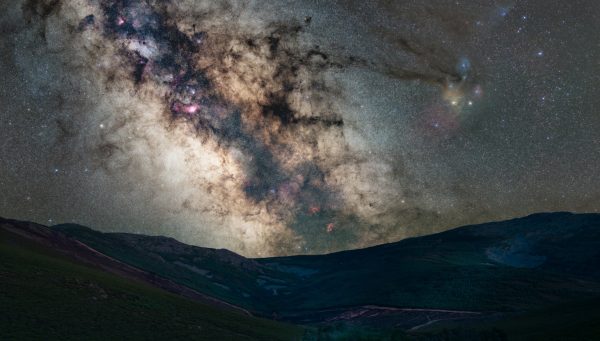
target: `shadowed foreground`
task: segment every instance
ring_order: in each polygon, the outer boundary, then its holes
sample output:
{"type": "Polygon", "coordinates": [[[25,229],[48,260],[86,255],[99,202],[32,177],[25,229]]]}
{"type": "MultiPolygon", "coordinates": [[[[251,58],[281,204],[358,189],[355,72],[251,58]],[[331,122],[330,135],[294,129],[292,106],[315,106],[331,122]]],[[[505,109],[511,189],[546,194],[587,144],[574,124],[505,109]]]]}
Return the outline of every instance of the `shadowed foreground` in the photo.
{"type": "Polygon", "coordinates": [[[0,322],[3,339],[99,339],[114,338],[142,339],[155,338],[300,340],[596,340],[600,339],[600,246],[600,214],[553,213],[533,215],[513,220],[463,227],[441,233],[374,247],[325,255],[248,259],[229,251],[189,246],[171,238],[115,233],[103,233],[78,225],[45,226],[9,220],[0,220],[0,307],[4,308],[0,322]]]}

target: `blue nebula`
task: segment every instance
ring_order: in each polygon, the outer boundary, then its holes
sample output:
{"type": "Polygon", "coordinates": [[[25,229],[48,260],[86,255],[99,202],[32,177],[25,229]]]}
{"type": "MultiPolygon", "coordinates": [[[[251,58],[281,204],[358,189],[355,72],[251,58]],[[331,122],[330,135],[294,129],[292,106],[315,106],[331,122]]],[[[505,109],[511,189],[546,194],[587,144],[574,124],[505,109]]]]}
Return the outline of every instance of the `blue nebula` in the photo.
{"type": "Polygon", "coordinates": [[[456,67],[457,72],[464,78],[467,74],[471,68],[471,63],[469,59],[465,57],[464,57],[460,59],[457,64],[456,67]]]}

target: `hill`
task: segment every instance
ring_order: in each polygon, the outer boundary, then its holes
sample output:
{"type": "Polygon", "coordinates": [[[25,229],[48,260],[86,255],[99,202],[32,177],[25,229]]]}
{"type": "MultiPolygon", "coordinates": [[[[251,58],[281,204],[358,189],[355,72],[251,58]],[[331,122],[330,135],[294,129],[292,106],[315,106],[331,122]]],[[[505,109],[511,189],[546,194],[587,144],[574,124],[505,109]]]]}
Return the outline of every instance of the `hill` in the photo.
{"type": "MultiPolygon", "coordinates": [[[[174,315],[178,318],[166,329],[174,335],[217,335],[223,327],[231,338],[332,340],[343,339],[455,340],[554,339],[600,339],[600,329],[595,322],[600,316],[600,214],[543,213],[511,220],[463,227],[436,234],[368,248],[321,255],[247,259],[230,251],[186,245],[171,238],[120,233],[102,233],[83,226],[68,224],[51,227],[5,220],[1,223],[3,240],[0,278],[20,281],[23,291],[8,286],[1,291],[12,292],[1,303],[28,307],[15,316],[26,319],[34,301],[49,309],[53,302],[64,309],[55,320],[73,321],[76,315],[70,315],[68,307],[92,300],[95,306],[118,310],[119,320],[138,319],[132,324],[136,329],[153,320],[159,325],[174,315]],[[195,334],[187,329],[203,320],[206,334],[195,334]],[[104,295],[119,298],[114,301],[103,300],[104,295]],[[55,300],[62,296],[71,297],[74,301],[55,300]],[[141,307],[170,307],[143,311],[141,307]],[[37,296],[40,292],[57,292],[51,295],[37,296]],[[125,312],[142,310],[139,316],[125,312]],[[107,278],[101,285],[97,276],[107,278]],[[129,301],[134,296],[144,299],[129,301]]],[[[114,317],[109,322],[126,327],[114,317]]],[[[95,315],[80,313],[93,321],[95,315]]]]}
{"type": "Polygon", "coordinates": [[[552,213],[533,215],[513,220],[463,227],[437,234],[364,249],[314,256],[298,256],[260,259],[248,259],[226,250],[209,249],[186,245],[170,238],[114,233],[102,233],[76,225],[61,225],[54,228],[105,254],[137,267],[160,275],[201,292],[247,309],[255,314],[299,322],[313,322],[325,319],[345,319],[344,314],[356,315],[359,309],[363,315],[389,315],[404,307],[400,314],[421,315],[419,309],[432,309],[431,313],[466,316],[503,312],[516,312],[560,303],[600,293],[600,215],[589,214],[552,213]]]}
{"type": "Polygon", "coordinates": [[[205,299],[200,294],[197,298],[187,290],[172,284],[169,292],[162,288],[164,281],[113,260],[89,250],[83,245],[43,226],[30,223],[2,220],[0,224],[0,335],[3,340],[45,339],[77,340],[136,339],[186,339],[209,340],[225,339],[246,340],[286,340],[301,339],[304,332],[303,328],[249,316],[216,302],[201,302],[205,299]]]}

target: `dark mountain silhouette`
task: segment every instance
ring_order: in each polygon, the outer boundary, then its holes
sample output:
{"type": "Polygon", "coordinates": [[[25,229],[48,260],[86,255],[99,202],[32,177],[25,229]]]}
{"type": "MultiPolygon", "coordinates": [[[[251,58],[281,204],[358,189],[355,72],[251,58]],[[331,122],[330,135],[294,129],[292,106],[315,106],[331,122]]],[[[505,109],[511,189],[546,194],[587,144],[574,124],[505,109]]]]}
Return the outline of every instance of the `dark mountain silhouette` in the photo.
{"type": "Polygon", "coordinates": [[[249,316],[245,310],[212,298],[160,276],[131,266],[96,251],[82,243],[50,228],[32,223],[0,219],[0,340],[104,340],[113,338],[133,340],[166,339],[199,339],[208,340],[231,339],[256,340],[280,340],[301,339],[304,332],[303,328],[249,316]]]}
{"type": "Polygon", "coordinates": [[[330,339],[359,336],[366,338],[481,339],[501,339],[516,334],[544,338],[554,335],[585,337],[600,332],[592,321],[600,317],[600,233],[600,214],[543,213],[506,221],[463,227],[436,234],[368,248],[325,255],[248,259],[227,250],[210,249],[187,245],[170,238],[119,233],[102,233],[79,225],[67,224],[50,227],[7,220],[1,221],[2,231],[34,242],[76,261],[126,279],[146,284],[227,313],[245,315],[250,324],[258,316],[306,326],[303,332],[306,339],[330,339]]]}

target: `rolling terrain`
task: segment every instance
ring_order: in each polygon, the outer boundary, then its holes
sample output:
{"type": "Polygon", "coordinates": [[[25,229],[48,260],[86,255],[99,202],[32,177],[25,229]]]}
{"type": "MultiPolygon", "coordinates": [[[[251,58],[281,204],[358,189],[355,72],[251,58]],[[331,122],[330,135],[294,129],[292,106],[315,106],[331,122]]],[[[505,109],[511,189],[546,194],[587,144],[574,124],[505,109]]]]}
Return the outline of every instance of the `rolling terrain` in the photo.
{"type": "MultiPolygon", "coordinates": [[[[236,335],[260,339],[415,339],[419,340],[472,339],[600,339],[600,330],[594,322],[600,319],[600,214],[543,213],[506,221],[463,227],[436,234],[368,248],[325,255],[248,259],[227,250],[211,249],[187,245],[170,238],[119,233],[102,233],[82,226],[70,224],[47,227],[11,221],[2,221],[3,252],[9,255],[32,250],[29,246],[23,251],[5,242],[8,234],[15,240],[20,238],[59,255],[78,267],[99,273],[125,285],[140,286],[170,302],[161,304],[185,304],[198,307],[199,312],[213,310],[224,316],[239,317],[232,329],[241,328],[236,335]],[[273,323],[273,335],[259,334],[268,323],[273,323]],[[294,327],[286,323],[304,326],[294,327]]],[[[40,278],[54,276],[64,270],[54,267],[44,271],[40,278]]],[[[61,290],[68,291],[79,286],[66,281],[61,290]]],[[[0,278],[17,278],[3,269],[0,278]]],[[[160,310],[160,317],[168,320],[169,310],[160,310]]],[[[33,276],[34,270],[23,270],[20,276],[33,276]]],[[[30,290],[40,285],[32,282],[30,290]]],[[[192,318],[203,313],[186,315],[192,318]]]]}
{"type": "Polygon", "coordinates": [[[247,340],[300,340],[304,333],[303,328],[249,316],[244,312],[152,274],[131,267],[97,253],[78,242],[40,225],[15,221],[1,220],[0,228],[0,340],[52,340],[161,339],[187,339],[210,340],[224,339],[247,340]]]}

